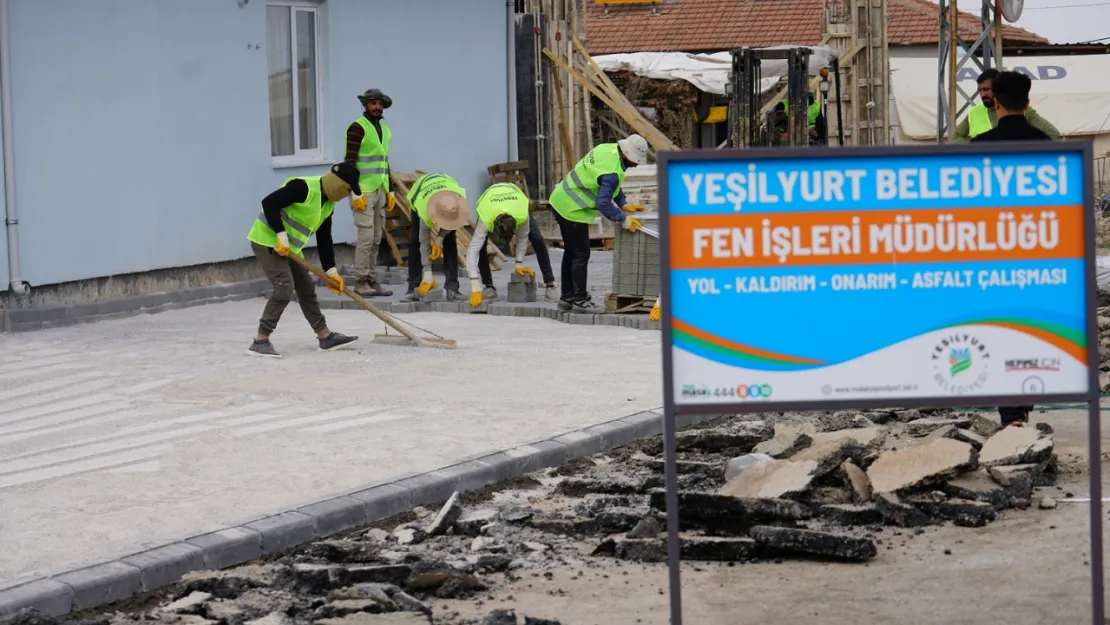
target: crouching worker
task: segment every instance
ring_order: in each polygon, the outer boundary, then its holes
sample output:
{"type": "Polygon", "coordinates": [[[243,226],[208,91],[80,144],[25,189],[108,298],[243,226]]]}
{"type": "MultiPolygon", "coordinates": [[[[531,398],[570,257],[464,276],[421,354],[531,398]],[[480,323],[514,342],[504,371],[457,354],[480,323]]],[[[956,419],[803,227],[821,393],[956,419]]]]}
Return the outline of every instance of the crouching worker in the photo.
{"type": "MultiPolygon", "coordinates": [[[[467,270],[470,277],[470,303],[472,307],[479,307],[484,299],[483,285],[493,285],[488,256],[485,252],[487,238],[499,247],[504,247],[515,235],[516,249],[514,273],[535,279],[535,271],[523,265],[527,250],[531,230],[528,198],[515,183],[498,183],[489,187],[479,198],[476,204],[477,223],[466,257],[467,270]]],[[[488,286],[492,292],[495,296],[497,292],[488,286]]]]}
{"type": "Polygon", "coordinates": [[[425,174],[415,181],[406,198],[414,213],[410,234],[408,261],[409,268],[407,301],[418,301],[438,285],[433,279],[432,262],[442,257],[445,275],[445,300],[450,301],[460,300],[456,230],[469,223],[470,210],[466,200],[466,191],[450,176],[441,173],[425,174]],[[431,227],[439,227],[439,242],[432,233],[431,227]]]}
{"type": "Polygon", "coordinates": [[[343,292],[344,282],[335,267],[332,233],[332,216],[336,202],[350,196],[352,207],[366,203],[359,186],[359,171],[349,163],[338,163],[322,176],[294,177],[262,200],[262,210],[248,234],[252,249],[264,272],[273,285],[273,291],[264,309],[253,344],[248,348],[248,354],[257,356],[280,357],[269,339],[295,291],[302,312],[317,336],[320,348],[326,350],[355,341],[358,336],[348,336],[329,330],[317,299],[315,282],[307,270],[288,258],[289,253],[304,258],[303,249],[312,235],[316,235],[320,260],[329,278],[328,289],[338,294],[343,292]]]}

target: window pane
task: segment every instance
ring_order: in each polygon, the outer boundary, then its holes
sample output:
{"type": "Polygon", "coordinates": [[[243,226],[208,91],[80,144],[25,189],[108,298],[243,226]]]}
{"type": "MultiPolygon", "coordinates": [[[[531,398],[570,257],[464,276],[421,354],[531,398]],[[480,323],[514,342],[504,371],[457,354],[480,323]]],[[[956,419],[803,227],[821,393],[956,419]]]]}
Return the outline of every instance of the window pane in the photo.
{"type": "Polygon", "coordinates": [[[287,156],[294,154],[294,133],[291,34],[290,11],[288,7],[268,6],[267,11],[267,43],[271,147],[271,156],[287,156]]]}
{"type": "Polygon", "coordinates": [[[299,126],[299,149],[306,150],[318,148],[317,108],[316,33],[315,13],[307,11],[296,11],[296,19],[297,43],[296,41],[298,77],[297,83],[299,126]]]}

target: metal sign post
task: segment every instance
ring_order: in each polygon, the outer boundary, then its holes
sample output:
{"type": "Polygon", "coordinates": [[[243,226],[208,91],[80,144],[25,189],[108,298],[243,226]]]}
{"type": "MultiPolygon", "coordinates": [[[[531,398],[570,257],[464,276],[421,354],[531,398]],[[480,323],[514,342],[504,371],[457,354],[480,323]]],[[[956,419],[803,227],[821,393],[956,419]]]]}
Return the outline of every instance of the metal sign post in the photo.
{"type": "Polygon", "coordinates": [[[944,145],[940,146],[664,152],[659,154],[666,495],[672,625],[681,625],[680,541],[675,437],[676,415],[696,413],[768,412],[906,407],[952,407],[1082,401],[1089,405],[1092,606],[1095,625],[1104,623],[1096,276],[1090,141],[944,145]]]}

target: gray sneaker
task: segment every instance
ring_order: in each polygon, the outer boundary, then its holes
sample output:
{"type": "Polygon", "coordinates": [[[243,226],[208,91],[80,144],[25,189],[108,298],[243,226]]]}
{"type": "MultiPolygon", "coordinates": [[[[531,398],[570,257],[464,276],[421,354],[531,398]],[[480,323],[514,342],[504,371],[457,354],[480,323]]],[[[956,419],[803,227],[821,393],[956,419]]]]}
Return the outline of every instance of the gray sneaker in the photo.
{"type": "Polygon", "coordinates": [[[573,309],[574,305],[571,301],[563,299],[559,299],[557,306],[557,310],[561,312],[569,312],[573,309]]]}
{"type": "Polygon", "coordinates": [[[558,303],[560,300],[559,295],[554,285],[550,286],[546,286],[544,292],[544,297],[545,301],[554,303],[558,303]]]}
{"type": "Polygon", "coordinates": [[[327,350],[356,341],[359,337],[355,336],[348,336],[336,332],[332,332],[326,337],[318,339],[320,349],[327,350]]]}
{"type": "Polygon", "coordinates": [[[458,301],[462,301],[462,296],[458,290],[447,290],[445,296],[445,300],[451,302],[458,301]]]}
{"type": "Polygon", "coordinates": [[[483,301],[488,302],[498,301],[499,297],[498,293],[495,287],[487,286],[483,288],[482,296],[483,294],[483,301]]]}
{"type": "Polygon", "coordinates": [[[592,302],[591,298],[588,297],[578,301],[573,302],[571,312],[575,313],[590,314],[598,314],[603,313],[606,311],[592,302]]]}
{"type": "Polygon", "coordinates": [[[409,302],[419,302],[421,298],[416,292],[414,288],[413,290],[408,291],[404,297],[404,301],[409,302]]]}
{"type": "Polygon", "coordinates": [[[281,354],[277,352],[269,340],[254,340],[252,344],[247,350],[247,354],[253,356],[276,358],[282,358],[281,354]]]}

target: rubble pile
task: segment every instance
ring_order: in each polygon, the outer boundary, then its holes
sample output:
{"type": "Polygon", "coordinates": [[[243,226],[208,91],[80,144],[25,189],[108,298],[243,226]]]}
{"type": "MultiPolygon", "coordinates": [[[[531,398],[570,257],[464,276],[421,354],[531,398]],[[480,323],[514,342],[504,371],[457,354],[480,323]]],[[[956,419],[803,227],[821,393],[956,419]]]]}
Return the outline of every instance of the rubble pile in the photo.
{"type": "MultiPolygon", "coordinates": [[[[371,528],[311,544],[271,559],[224,571],[190,574],[181,583],[121,612],[119,607],[102,610],[81,625],[388,625],[411,623],[466,625],[555,625],[553,615],[519,615],[491,604],[496,586],[532,578],[582,575],[585,569],[606,569],[614,559],[648,562],[666,562],[666,506],[661,437],[656,437],[469,495],[454,494],[438,511],[419,508],[371,528]],[[470,600],[483,618],[465,618],[445,600],[470,600]]],[[[747,562],[793,558],[866,562],[878,556],[885,529],[912,535],[902,529],[944,523],[978,528],[995,520],[1003,510],[1033,506],[1036,487],[1054,483],[1057,463],[1048,426],[1000,429],[994,413],[894,410],[769,414],[729,418],[677,433],[681,557],[687,560],[747,562]]],[[[57,625],[55,620],[30,612],[17,617],[15,625],[57,625]]],[[[1044,496],[1038,505],[1050,508],[1055,502],[1044,496]]]]}
{"type": "Polygon", "coordinates": [[[1110,392],[1110,292],[1099,289],[1099,307],[1097,311],[1098,344],[1099,358],[1099,384],[1101,392],[1110,392]]]}

